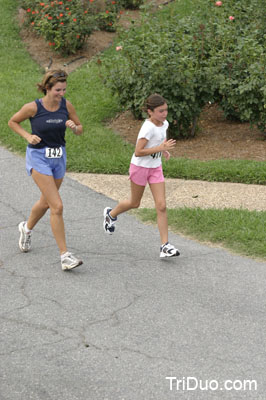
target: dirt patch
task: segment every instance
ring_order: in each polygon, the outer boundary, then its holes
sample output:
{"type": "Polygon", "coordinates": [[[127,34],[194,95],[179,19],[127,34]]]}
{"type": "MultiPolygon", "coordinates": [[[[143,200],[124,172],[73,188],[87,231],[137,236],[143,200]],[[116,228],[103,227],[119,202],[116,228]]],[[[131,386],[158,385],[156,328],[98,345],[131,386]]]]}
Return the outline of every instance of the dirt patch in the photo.
{"type": "MultiPolygon", "coordinates": [[[[260,161],[266,161],[266,135],[264,135],[256,128],[251,129],[249,123],[239,123],[225,120],[223,114],[215,104],[210,106],[206,106],[200,117],[199,126],[200,129],[195,138],[189,139],[178,140],[175,150],[171,152],[172,156],[203,160],[228,159],[244,159],[260,161]]],[[[25,17],[25,12],[20,8],[18,16],[18,22],[21,28],[21,37],[30,55],[44,70],[52,68],[64,68],[68,74],[113,44],[115,33],[99,31],[94,32],[87,40],[84,48],[73,55],[64,57],[52,51],[48,44],[42,38],[38,36],[30,29],[23,28],[23,21],[25,17]]],[[[109,126],[126,140],[131,143],[135,144],[137,135],[142,122],[135,119],[129,111],[119,115],[110,122],[109,126]]],[[[139,21],[139,12],[135,10],[125,12],[122,16],[120,23],[127,28],[131,25],[131,20],[139,21]]],[[[156,6],[160,6],[166,1],[161,0],[157,0],[156,6]]]]}

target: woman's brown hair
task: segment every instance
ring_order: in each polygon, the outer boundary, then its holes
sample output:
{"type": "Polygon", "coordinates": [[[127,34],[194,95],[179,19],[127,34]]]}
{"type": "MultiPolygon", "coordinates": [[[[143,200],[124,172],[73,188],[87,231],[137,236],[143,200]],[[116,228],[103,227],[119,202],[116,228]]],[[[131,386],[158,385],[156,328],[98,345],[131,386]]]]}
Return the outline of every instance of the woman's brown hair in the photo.
{"type": "Polygon", "coordinates": [[[50,90],[56,83],[61,82],[66,82],[67,80],[68,75],[67,74],[64,70],[59,69],[57,70],[53,70],[46,72],[42,80],[42,82],[37,84],[38,90],[46,94],[48,89],[50,90]]]}

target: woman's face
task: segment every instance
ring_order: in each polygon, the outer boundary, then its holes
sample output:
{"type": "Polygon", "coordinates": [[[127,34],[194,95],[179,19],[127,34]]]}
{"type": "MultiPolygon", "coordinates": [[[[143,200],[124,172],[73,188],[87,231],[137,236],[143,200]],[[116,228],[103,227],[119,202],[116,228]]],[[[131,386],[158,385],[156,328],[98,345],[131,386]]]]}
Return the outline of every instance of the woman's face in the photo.
{"type": "Polygon", "coordinates": [[[47,95],[53,100],[57,101],[61,101],[61,98],[65,95],[67,83],[65,82],[57,82],[52,88],[48,89],[47,90],[47,95]]]}
{"type": "Polygon", "coordinates": [[[166,120],[168,112],[168,107],[166,103],[161,106],[156,107],[152,112],[152,110],[148,110],[148,112],[152,120],[156,121],[160,123],[162,123],[166,120]]]}

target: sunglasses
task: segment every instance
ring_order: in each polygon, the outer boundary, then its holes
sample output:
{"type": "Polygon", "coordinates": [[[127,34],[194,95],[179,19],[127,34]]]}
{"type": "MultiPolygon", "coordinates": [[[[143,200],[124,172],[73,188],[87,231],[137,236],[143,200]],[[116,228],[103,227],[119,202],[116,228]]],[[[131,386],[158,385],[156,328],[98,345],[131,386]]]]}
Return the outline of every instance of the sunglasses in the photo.
{"type": "Polygon", "coordinates": [[[66,78],[67,77],[65,73],[66,72],[58,72],[56,73],[55,73],[48,78],[46,82],[47,83],[49,82],[51,78],[57,78],[61,77],[64,78],[62,77],[66,78]]]}
{"type": "Polygon", "coordinates": [[[55,78],[62,77],[66,77],[66,76],[65,72],[59,72],[54,74],[49,78],[53,77],[55,78]]]}

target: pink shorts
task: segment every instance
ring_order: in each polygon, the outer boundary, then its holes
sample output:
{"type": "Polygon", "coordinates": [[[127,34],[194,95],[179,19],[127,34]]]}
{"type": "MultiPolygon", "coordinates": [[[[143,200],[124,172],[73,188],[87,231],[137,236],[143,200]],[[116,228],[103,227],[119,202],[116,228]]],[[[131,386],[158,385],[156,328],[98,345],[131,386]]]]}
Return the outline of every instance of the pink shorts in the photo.
{"type": "Polygon", "coordinates": [[[129,179],[136,184],[142,186],[146,186],[147,183],[151,184],[164,182],[164,177],[161,164],[159,167],[153,168],[147,168],[139,166],[137,166],[131,163],[130,165],[129,174],[129,179]]]}

